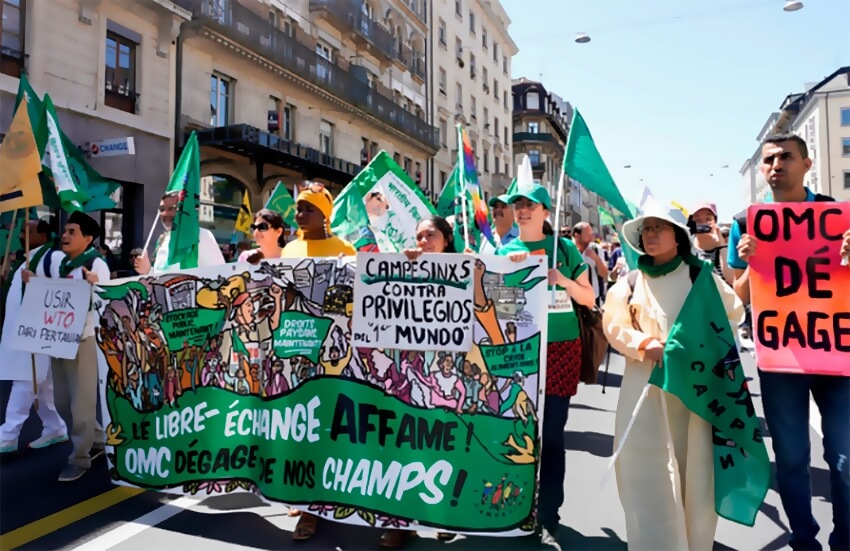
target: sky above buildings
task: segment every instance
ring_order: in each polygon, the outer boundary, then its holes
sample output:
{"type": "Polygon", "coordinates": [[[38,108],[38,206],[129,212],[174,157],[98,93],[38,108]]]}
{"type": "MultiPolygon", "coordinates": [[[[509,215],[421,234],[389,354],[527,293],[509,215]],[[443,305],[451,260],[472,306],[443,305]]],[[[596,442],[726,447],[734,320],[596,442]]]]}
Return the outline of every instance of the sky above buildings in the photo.
{"type": "Polygon", "coordinates": [[[850,33],[846,32],[850,11],[846,0],[804,0],[804,9],[790,13],[782,11],[784,0],[718,0],[710,2],[691,0],[501,0],[512,21],[510,32],[520,50],[512,63],[512,76],[541,80],[547,89],[562,96],[581,111],[611,172],[626,198],[638,203],[645,183],[663,201],[675,200],[687,206],[703,200],[715,201],[725,221],[746,205],[740,167],[757,149],[756,137],[770,113],[777,111],[786,95],[803,91],[805,83],[819,81],[841,66],[850,64],[850,33]],[[593,38],[589,44],[575,44],[575,33],[586,32],[593,38]]]}

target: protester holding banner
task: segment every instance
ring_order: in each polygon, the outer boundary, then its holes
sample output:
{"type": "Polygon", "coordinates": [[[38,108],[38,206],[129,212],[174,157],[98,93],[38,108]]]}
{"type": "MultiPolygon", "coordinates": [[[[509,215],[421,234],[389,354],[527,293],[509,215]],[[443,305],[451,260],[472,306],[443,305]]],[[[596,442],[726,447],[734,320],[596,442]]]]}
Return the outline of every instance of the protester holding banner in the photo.
{"type": "Polygon", "coordinates": [[[33,372],[31,354],[10,349],[7,343],[17,329],[17,322],[24,290],[21,273],[26,270],[44,276],[42,260],[46,254],[50,254],[49,227],[45,221],[29,221],[24,231],[30,232],[29,243],[36,248],[29,252],[27,264],[18,267],[13,274],[8,292],[4,297],[6,305],[2,337],[0,341],[0,355],[3,359],[3,366],[0,372],[0,380],[13,380],[6,411],[5,423],[0,428],[0,454],[14,452],[18,450],[18,438],[24,423],[28,419],[33,402],[37,397],[37,413],[42,423],[41,436],[29,444],[30,448],[38,449],[68,440],[66,424],[56,410],[53,391],[53,379],[50,369],[50,357],[42,354],[35,355],[35,368],[33,372]],[[38,394],[33,393],[34,376],[38,394]]]}
{"type": "Polygon", "coordinates": [[[542,185],[526,183],[506,199],[513,207],[520,236],[500,249],[497,254],[521,261],[529,255],[546,255],[551,261],[557,253],[557,267],[549,270],[549,285],[554,286],[555,302],[550,308],[548,316],[548,339],[545,384],[545,396],[541,448],[540,487],[538,506],[538,522],[543,527],[543,542],[552,541],[560,523],[559,510],[563,503],[566,454],[562,435],[567,421],[571,396],[576,394],[581,370],[582,344],[579,338],[579,324],[571,301],[592,308],[595,303],[595,294],[588,278],[586,267],[578,250],[571,240],[555,237],[547,220],[552,206],[549,193],[542,185]]]}
{"type": "MultiPolygon", "coordinates": [[[[850,431],[847,426],[850,415],[850,377],[806,373],[807,369],[815,370],[816,366],[801,365],[802,373],[763,370],[760,363],[759,375],[766,423],[770,431],[776,462],[776,479],[782,503],[789,520],[791,535],[790,546],[795,549],[820,550],[821,546],[816,537],[820,528],[814,518],[811,504],[809,406],[811,394],[820,412],[823,434],[824,458],[829,466],[834,525],[829,541],[831,549],[850,549],[850,431]]],[[[760,171],[772,189],[773,202],[790,203],[833,202],[832,197],[814,193],[804,185],[805,176],[812,164],[805,141],[794,133],[768,136],[762,146],[760,171]]],[[[750,262],[757,253],[757,240],[749,229],[746,211],[736,216],[731,227],[727,262],[735,271],[734,289],[743,302],[750,303],[750,262]]],[[[850,231],[843,235],[842,251],[850,251],[850,231]]],[[[795,351],[786,344],[780,347],[793,357],[795,351]]],[[[754,315],[767,305],[753,304],[754,315]]],[[[808,279],[822,279],[818,273],[808,279]]],[[[757,326],[754,341],[759,339],[757,326]]],[[[809,334],[816,331],[809,326],[809,334]]],[[[844,306],[835,306],[841,311],[844,306]]]]}
{"type": "Polygon", "coordinates": [[[254,221],[250,228],[253,233],[254,240],[259,248],[246,250],[238,257],[238,262],[245,262],[252,258],[263,259],[280,258],[285,242],[285,238],[283,226],[283,219],[281,214],[267,209],[261,209],[255,216],[254,221]]]}
{"type": "MultiPolygon", "coordinates": [[[[156,242],[153,267],[145,250],[142,256],[137,257],[134,263],[134,268],[139,274],[160,273],[181,268],[178,266],[168,265],[169,248],[173,223],[178,210],[179,194],[175,192],[168,192],[161,198],[159,208],[159,218],[165,231],[156,242]]],[[[198,228],[198,267],[217,266],[225,263],[224,257],[214,236],[208,229],[198,228]]]]}
{"type": "Polygon", "coordinates": [[[344,240],[333,235],[330,228],[330,221],[333,208],[333,197],[323,184],[314,182],[306,182],[296,200],[296,222],[299,226],[297,238],[286,245],[282,251],[281,256],[285,258],[326,257],[344,255],[348,256],[357,254],[354,247],[344,240]]]}
{"type": "MultiPolygon", "coordinates": [[[[55,360],[54,373],[59,388],[67,388],[70,394],[73,423],[71,433],[73,451],[59,477],[60,482],[74,481],[84,475],[91,466],[92,455],[97,456],[103,451],[105,437],[98,428],[96,417],[98,382],[98,371],[94,325],[94,313],[88,304],[87,320],[79,345],[77,356],[74,360],[55,360]]],[[[100,225],[89,216],[77,211],[70,215],[65,225],[61,239],[61,250],[45,256],[43,270],[46,276],[58,278],[84,279],[92,285],[110,280],[110,269],[92,242],[100,235],[100,225]]],[[[34,272],[28,269],[22,276],[25,285],[34,276],[34,272]]]]}
{"type": "MultiPolygon", "coordinates": [[[[295,220],[299,227],[296,239],[287,243],[279,256],[288,258],[354,256],[356,252],[353,246],[344,240],[331,234],[330,223],[333,207],[333,197],[323,184],[314,182],[306,182],[299,188],[303,190],[297,195],[295,220]]],[[[292,537],[298,541],[306,541],[315,534],[319,520],[318,516],[302,512],[292,537]]],[[[292,510],[290,514],[297,515],[300,511],[292,510]]]]}

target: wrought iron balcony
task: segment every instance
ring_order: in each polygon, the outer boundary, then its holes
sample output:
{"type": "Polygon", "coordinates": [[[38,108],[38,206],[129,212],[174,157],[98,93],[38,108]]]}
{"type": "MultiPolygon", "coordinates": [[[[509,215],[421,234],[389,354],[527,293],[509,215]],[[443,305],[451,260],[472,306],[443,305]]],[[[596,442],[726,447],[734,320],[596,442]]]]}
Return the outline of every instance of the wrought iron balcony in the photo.
{"type": "Polygon", "coordinates": [[[358,0],[309,0],[309,12],[323,12],[330,23],[343,32],[353,32],[355,42],[364,42],[372,48],[372,53],[380,55],[391,61],[399,61],[400,59],[397,42],[390,32],[381,24],[371,19],[362,9],[362,2],[358,0]]]}
{"type": "Polygon", "coordinates": [[[306,45],[273,26],[265,19],[235,1],[207,0],[175,0],[176,4],[192,12],[194,20],[200,20],[205,27],[283,68],[288,72],[316,86],[406,135],[434,151],[439,150],[439,130],[395,103],[393,99],[382,94],[335,63],[324,59],[306,45]]]}
{"type": "Polygon", "coordinates": [[[563,148],[563,146],[554,134],[538,132],[515,132],[513,135],[513,143],[526,142],[540,142],[551,143],[558,147],[563,148]]]}

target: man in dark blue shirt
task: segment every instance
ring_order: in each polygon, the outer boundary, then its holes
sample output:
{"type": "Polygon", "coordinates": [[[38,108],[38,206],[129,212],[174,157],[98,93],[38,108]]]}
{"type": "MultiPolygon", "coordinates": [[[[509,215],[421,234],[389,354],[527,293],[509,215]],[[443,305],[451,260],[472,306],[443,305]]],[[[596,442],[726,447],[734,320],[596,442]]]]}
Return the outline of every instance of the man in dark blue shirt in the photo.
{"type": "MultiPolygon", "coordinates": [[[[819,527],[812,513],[812,495],[810,473],[809,394],[813,397],[821,414],[825,461],[829,464],[834,527],[829,539],[830,549],[850,549],[850,407],[850,377],[769,372],[759,371],[763,405],[776,459],[776,479],[781,500],[790,524],[792,549],[809,550],[823,549],[816,538],[819,527]]],[[[805,141],[792,133],[768,137],[763,144],[760,170],[769,184],[776,202],[833,201],[828,197],[815,194],[804,186],[805,175],[812,165],[805,141]]],[[[750,303],[749,261],[756,253],[756,240],[740,227],[746,224],[746,217],[738,215],[731,227],[728,251],[728,263],[735,273],[734,289],[744,303],[750,303]]],[[[844,236],[843,251],[850,249],[850,230],[844,236]]]]}

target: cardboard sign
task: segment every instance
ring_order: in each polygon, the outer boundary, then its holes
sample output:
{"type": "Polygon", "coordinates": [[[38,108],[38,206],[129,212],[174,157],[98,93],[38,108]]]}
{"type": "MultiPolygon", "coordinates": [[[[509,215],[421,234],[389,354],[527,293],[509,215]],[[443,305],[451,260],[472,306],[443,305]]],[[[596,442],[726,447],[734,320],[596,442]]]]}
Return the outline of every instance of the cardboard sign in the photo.
{"type": "Polygon", "coordinates": [[[850,370],[850,268],[841,265],[840,250],[843,235],[850,227],[850,204],[833,202],[754,204],[748,210],[747,232],[757,240],[757,252],[750,260],[750,282],[757,363],[763,371],[849,376],[850,370]]]}
{"type": "Polygon", "coordinates": [[[9,347],[14,350],[44,354],[57,358],[72,359],[76,357],[90,307],[92,294],[92,285],[83,280],[34,277],[26,286],[22,304],[18,318],[15,323],[16,329],[10,340],[9,347]]]}

